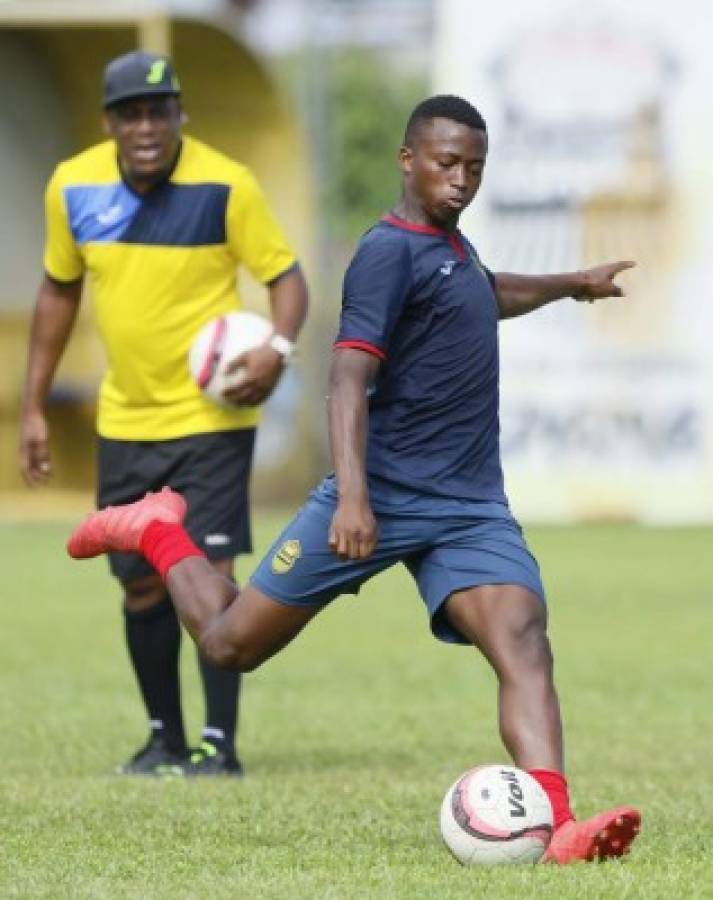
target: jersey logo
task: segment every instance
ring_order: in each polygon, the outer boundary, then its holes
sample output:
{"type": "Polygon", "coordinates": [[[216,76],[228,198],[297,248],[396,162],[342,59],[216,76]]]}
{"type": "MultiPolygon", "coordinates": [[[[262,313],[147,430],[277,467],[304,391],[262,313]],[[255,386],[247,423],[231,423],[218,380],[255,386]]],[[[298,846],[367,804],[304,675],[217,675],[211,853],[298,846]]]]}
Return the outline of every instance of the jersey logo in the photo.
{"type": "Polygon", "coordinates": [[[227,534],[219,533],[205,535],[204,542],[207,546],[224,546],[230,544],[230,539],[227,534]]]}
{"type": "Polygon", "coordinates": [[[121,218],[122,209],[120,204],[114,204],[105,211],[96,214],[96,221],[103,225],[111,225],[117,222],[121,218]]]}
{"type": "Polygon", "coordinates": [[[439,268],[440,273],[446,276],[451,275],[453,269],[457,262],[456,260],[446,260],[444,264],[439,268]]]}
{"type": "Polygon", "coordinates": [[[166,60],[156,60],[152,65],[146,77],[146,84],[159,84],[162,82],[167,64],[166,60]]]}
{"type": "Polygon", "coordinates": [[[287,540],[274,555],[272,559],[271,566],[272,572],[277,575],[283,575],[290,571],[301,556],[301,545],[300,540],[287,540]]]}

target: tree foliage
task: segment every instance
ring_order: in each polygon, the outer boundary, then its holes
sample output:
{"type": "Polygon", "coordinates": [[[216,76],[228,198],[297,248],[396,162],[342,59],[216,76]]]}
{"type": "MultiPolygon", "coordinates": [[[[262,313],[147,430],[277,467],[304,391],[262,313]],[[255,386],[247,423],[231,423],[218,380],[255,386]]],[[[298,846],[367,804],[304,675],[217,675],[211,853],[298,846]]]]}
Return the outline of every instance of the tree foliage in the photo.
{"type": "Polygon", "coordinates": [[[329,180],[326,196],[329,225],[335,238],[352,243],[386,210],[393,205],[399,194],[399,172],[396,161],[397,152],[402,140],[405,123],[412,108],[426,93],[426,77],[399,74],[378,54],[365,51],[347,51],[331,60],[327,93],[328,139],[327,149],[329,180]]]}

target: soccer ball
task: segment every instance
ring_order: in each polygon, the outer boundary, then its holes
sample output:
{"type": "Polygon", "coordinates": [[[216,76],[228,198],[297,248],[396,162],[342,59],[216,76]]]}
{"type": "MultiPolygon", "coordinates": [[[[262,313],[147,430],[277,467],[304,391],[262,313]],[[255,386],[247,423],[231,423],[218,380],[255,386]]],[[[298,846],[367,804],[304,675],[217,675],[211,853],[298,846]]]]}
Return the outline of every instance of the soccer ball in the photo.
{"type": "Polygon", "coordinates": [[[228,374],[226,368],[241,353],[266,343],[273,331],[272,323],[262,316],[249,312],[232,312],[213,319],[203,326],[192,343],[189,352],[188,363],[191,374],[200,389],[214,402],[223,406],[233,406],[223,395],[224,390],[239,385],[242,378],[242,369],[228,374]]]}
{"type": "Polygon", "coordinates": [[[542,856],[550,841],[553,824],[553,813],[549,799],[538,782],[524,771],[508,765],[490,765],[471,769],[458,778],[445,795],[441,808],[440,821],[441,833],[446,844],[455,857],[464,865],[518,863],[536,863],[542,856]]]}

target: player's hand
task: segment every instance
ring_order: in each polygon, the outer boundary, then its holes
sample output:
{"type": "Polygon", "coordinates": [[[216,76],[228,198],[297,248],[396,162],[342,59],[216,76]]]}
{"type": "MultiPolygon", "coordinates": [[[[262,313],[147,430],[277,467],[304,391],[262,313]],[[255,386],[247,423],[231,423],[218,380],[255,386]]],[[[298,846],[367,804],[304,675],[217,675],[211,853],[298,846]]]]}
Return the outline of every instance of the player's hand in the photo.
{"type": "Polygon", "coordinates": [[[254,406],[263,403],[270,395],[276,386],[284,367],[284,361],[282,355],[267,345],[263,345],[243,353],[230,362],[226,369],[229,374],[242,368],[237,384],[224,392],[223,396],[232,403],[243,406],[254,406]]]}
{"type": "Polygon", "coordinates": [[[605,264],[585,270],[579,273],[579,283],[571,295],[575,300],[592,302],[598,299],[609,297],[621,297],[625,295],[623,290],[614,280],[621,272],[633,267],[637,264],[632,261],[620,261],[613,263],[605,264]]]}
{"type": "Polygon", "coordinates": [[[28,485],[39,485],[47,482],[51,475],[52,471],[49,449],[49,431],[46,419],[43,413],[38,411],[24,413],[20,428],[19,455],[19,464],[22,477],[28,485]]]}
{"type": "Polygon", "coordinates": [[[356,501],[340,500],[338,504],[331,523],[328,540],[330,549],[341,559],[364,559],[371,555],[376,546],[378,533],[376,520],[367,501],[356,501]]]}

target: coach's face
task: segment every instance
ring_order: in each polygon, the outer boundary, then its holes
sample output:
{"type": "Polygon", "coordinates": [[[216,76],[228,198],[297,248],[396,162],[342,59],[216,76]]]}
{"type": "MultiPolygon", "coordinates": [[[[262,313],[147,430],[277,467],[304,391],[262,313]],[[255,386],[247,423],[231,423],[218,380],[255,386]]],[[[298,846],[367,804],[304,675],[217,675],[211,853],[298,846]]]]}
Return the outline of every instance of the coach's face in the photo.
{"type": "Polygon", "coordinates": [[[404,179],[404,191],[406,199],[420,205],[428,220],[439,226],[454,227],[462,211],[470,204],[481,184],[487,153],[487,135],[484,131],[443,118],[435,118],[418,125],[408,146],[402,146],[399,159],[404,179]]]}
{"type": "Polygon", "coordinates": [[[122,169],[128,180],[139,190],[149,187],[168,173],[175,159],[180,144],[183,115],[178,97],[168,95],[130,99],[117,104],[106,111],[104,121],[106,131],[115,140],[122,169]]]}

